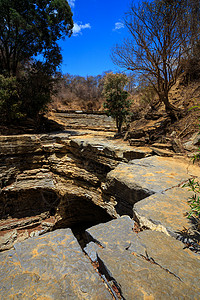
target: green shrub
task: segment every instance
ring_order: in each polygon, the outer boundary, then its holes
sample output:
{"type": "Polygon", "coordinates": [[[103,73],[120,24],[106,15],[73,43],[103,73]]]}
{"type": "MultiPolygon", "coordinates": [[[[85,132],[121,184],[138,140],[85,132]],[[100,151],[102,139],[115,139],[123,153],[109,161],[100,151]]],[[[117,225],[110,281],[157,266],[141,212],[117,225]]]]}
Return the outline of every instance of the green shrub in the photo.
{"type": "MultiPolygon", "coordinates": [[[[190,207],[190,212],[189,210],[188,218],[190,218],[192,216],[199,218],[200,216],[200,183],[196,180],[195,182],[195,179],[189,179],[187,183],[182,186],[184,187],[188,187],[188,190],[193,192],[193,195],[188,199],[188,203],[190,207]]],[[[199,150],[193,157],[193,163],[197,160],[199,160],[200,158],[200,147],[199,150]]],[[[192,109],[200,109],[200,105],[198,105],[191,108],[192,109]]],[[[200,131],[199,129],[199,133],[200,135],[200,131]]],[[[200,123],[199,126],[200,128],[200,123]]]]}
{"type": "Polygon", "coordinates": [[[18,89],[18,85],[16,77],[5,77],[2,75],[0,75],[0,114],[1,122],[4,123],[9,123],[14,120],[16,120],[22,117],[23,117],[23,113],[21,111],[21,106],[22,102],[21,102],[19,93],[18,89]]]}
{"type": "Polygon", "coordinates": [[[193,192],[193,194],[188,200],[188,202],[190,206],[190,210],[188,214],[188,218],[190,218],[192,216],[199,218],[200,216],[200,183],[194,179],[189,179],[187,183],[182,186],[184,187],[188,187],[188,190],[193,192]]]}
{"type": "Polygon", "coordinates": [[[44,111],[48,103],[50,103],[52,94],[56,93],[55,92],[54,85],[55,79],[55,75],[53,76],[51,68],[47,65],[40,62],[37,62],[32,64],[30,69],[29,69],[19,78],[18,83],[20,87],[20,98],[22,103],[21,108],[23,113],[26,117],[35,118],[39,113],[44,111]]]}
{"type": "Polygon", "coordinates": [[[21,71],[18,77],[6,77],[0,74],[0,122],[4,124],[10,124],[22,118],[31,118],[33,119],[37,117],[39,113],[44,112],[47,105],[51,100],[52,95],[56,93],[55,86],[56,78],[56,74],[49,65],[45,64],[41,62],[32,62],[31,64],[25,67],[21,71]]]}

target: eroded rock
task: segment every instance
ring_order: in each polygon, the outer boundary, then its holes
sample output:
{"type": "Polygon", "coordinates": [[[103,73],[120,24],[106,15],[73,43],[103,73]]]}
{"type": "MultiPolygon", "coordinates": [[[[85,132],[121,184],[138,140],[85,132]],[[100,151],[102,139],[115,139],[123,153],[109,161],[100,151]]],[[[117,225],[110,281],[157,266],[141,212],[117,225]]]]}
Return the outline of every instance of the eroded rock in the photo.
{"type": "Polygon", "coordinates": [[[78,243],[74,237],[70,229],[64,229],[52,232],[37,238],[33,238],[15,245],[15,250],[11,250],[0,254],[1,267],[0,274],[1,285],[0,296],[2,300],[11,298],[20,299],[82,299],[112,299],[111,295],[108,291],[98,275],[93,268],[89,261],[84,255],[78,243]]]}
{"type": "Polygon", "coordinates": [[[106,274],[107,278],[114,280],[121,290],[122,296],[126,299],[176,299],[185,299],[187,294],[187,299],[197,299],[200,294],[199,284],[200,272],[200,258],[188,250],[184,250],[182,243],[163,233],[147,230],[140,232],[137,235],[132,229],[133,225],[133,221],[125,216],[117,220],[95,226],[87,230],[89,236],[103,247],[93,247],[93,252],[87,251],[88,255],[92,254],[94,259],[94,253],[96,250],[96,257],[99,262],[101,270],[106,274]]]}

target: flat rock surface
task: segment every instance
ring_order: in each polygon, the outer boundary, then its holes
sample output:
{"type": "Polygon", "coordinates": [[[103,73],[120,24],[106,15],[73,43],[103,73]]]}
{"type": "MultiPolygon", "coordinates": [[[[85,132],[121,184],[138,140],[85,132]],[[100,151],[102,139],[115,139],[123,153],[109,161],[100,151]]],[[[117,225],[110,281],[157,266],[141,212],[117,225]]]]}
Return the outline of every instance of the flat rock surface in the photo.
{"type": "Polygon", "coordinates": [[[147,147],[142,148],[142,147],[135,148],[128,145],[128,143],[122,140],[115,139],[111,136],[103,136],[92,133],[90,134],[80,135],[75,137],[71,137],[71,141],[76,145],[80,147],[81,145],[86,154],[87,154],[86,150],[90,151],[90,153],[96,153],[109,157],[113,159],[123,160],[124,159],[128,160],[137,159],[143,158],[149,155],[151,155],[152,151],[147,147]]]}
{"type": "MultiPolygon", "coordinates": [[[[114,280],[120,289],[122,296],[126,299],[199,299],[200,295],[199,281],[200,277],[200,257],[188,250],[184,250],[181,242],[163,233],[147,230],[138,233],[132,232],[133,221],[127,217],[123,217],[115,221],[111,221],[105,224],[95,226],[87,230],[90,236],[95,241],[104,247],[93,247],[93,252],[96,251],[96,256],[102,269],[110,279],[114,280]]],[[[94,253],[88,251],[88,254],[94,257],[94,253]]]]}
{"type": "Polygon", "coordinates": [[[192,194],[192,192],[190,192],[185,188],[173,188],[163,193],[157,193],[140,201],[135,204],[133,209],[139,222],[141,226],[144,226],[154,230],[165,232],[166,234],[181,238],[182,233],[184,229],[189,228],[192,224],[190,220],[186,216],[190,208],[187,201],[192,194]]]}
{"type": "Polygon", "coordinates": [[[71,113],[64,112],[62,113],[55,113],[55,117],[64,124],[66,128],[73,128],[75,129],[84,128],[96,130],[111,131],[116,131],[116,127],[115,122],[112,118],[104,114],[89,114],[81,112],[77,112],[71,113]]]}
{"type": "MultiPolygon", "coordinates": [[[[159,193],[167,190],[173,187],[179,186],[194,176],[199,176],[200,168],[192,165],[180,159],[168,158],[164,157],[153,156],[145,158],[133,160],[127,164],[122,163],[118,165],[115,169],[110,172],[107,177],[110,182],[110,185],[114,184],[114,182],[119,182],[134,192],[138,191],[143,191],[146,195],[150,195],[154,193],[159,193]]],[[[138,199],[132,199],[133,204],[138,199]]]]}
{"type": "Polygon", "coordinates": [[[112,297],[101,280],[99,276],[93,268],[89,261],[83,253],[77,241],[74,237],[70,229],[63,229],[49,233],[37,238],[33,238],[15,245],[15,250],[10,250],[0,254],[1,267],[0,274],[0,297],[2,300],[13,299],[80,299],[112,299],[112,297]]]}

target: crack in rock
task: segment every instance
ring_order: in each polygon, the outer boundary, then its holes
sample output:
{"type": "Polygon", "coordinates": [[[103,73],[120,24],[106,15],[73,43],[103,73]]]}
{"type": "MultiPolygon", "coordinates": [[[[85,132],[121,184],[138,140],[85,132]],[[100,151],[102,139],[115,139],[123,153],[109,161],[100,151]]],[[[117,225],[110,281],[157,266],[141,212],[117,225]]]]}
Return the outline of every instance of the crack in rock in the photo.
{"type": "Polygon", "coordinates": [[[170,274],[174,276],[182,282],[184,281],[177,275],[169,270],[169,269],[162,267],[162,265],[161,265],[154,260],[154,258],[149,256],[147,252],[147,250],[145,250],[145,256],[141,254],[136,256],[141,257],[147,261],[149,261],[149,262],[154,264],[158,266],[162,269],[164,270],[170,274]]]}

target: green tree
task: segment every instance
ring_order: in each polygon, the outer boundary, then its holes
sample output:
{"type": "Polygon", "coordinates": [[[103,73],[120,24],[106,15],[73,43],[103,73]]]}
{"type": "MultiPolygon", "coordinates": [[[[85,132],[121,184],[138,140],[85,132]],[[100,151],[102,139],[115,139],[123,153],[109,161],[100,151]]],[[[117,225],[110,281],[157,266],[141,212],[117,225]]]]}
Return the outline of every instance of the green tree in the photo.
{"type": "Polygon", "coordinates": [[[124,89],[126,85],[128,82],[128,78],[125,74],[117,73],[116,74],[112,73],[109,73],[105,75],[103,90],[103,94],[106,99],[105,104],[104,102],[104,107],[107,114],[116,120],[116,124],[118,131],[118,133],[122,133],[121,132],[122,125],[125,120],[127,115],[129,114],[130,102],[127,98],[128,96],[128,92],[124,89]]]}
{"type": "Polygon", "coordinates": [[[25,62],[34,56],[40,55],[43,59],[56,68],[61,62],[62,58],[57,41],[60,39],[71,35],[73,26],[72,13],[67,1],[63,0],[0,0],[0,73],[9,76],[16,76],[19,64],[25,62]]]}
{"type": "Polygon", "coordinates": [[[113,48],[112,55],[113,62],[124,69],[132,71],[143,75],[149,83],[154,89],[160,100],[165,106],[166,110],[173,119],[178,109],[171,104],[169,100],[169,92],[171,88],[176,82],[179,75],[182,69],[181,63],[183,58],[188,56],[199,37],[199,1],[194,0],[190,1],[186,0],[155,0],[153,1],[144,1],[136,6],[133,3],[128,13],[126,14],[124,22],[130,34],[130,36],[124,41],[122,45],[117,45],[113,48]]]}
{"type": "Polygon", "coordinates": [[[57,75],[57,68],[60,64],[62,60],[61,50],[58,44],[59,39],[71,36],[73,26],[72,13],[67,1],[63,0],[0,0],[0,72],[1,76],[0,85],[0,108],[1,122],[9,124],[14,120],[23,117],[30,117],[35,118],[51,99],[52,94],[55,92],[55,83],[57,75]]]}
{"type": "Polygon", "coordinates": [[[17,79],[19,94],[21,104],[20,109],[23,115],[24,116],[32,118],[36,118],[39,113],[45,111],[47,104],[51,101],[51,97],[56,93],[56,83],[59,77],[59,73],[54,73],[47,63],[45,64],[39,61],[36,61],[31,64],[28,69],[21,74],[20,78],[17,79]]]}

